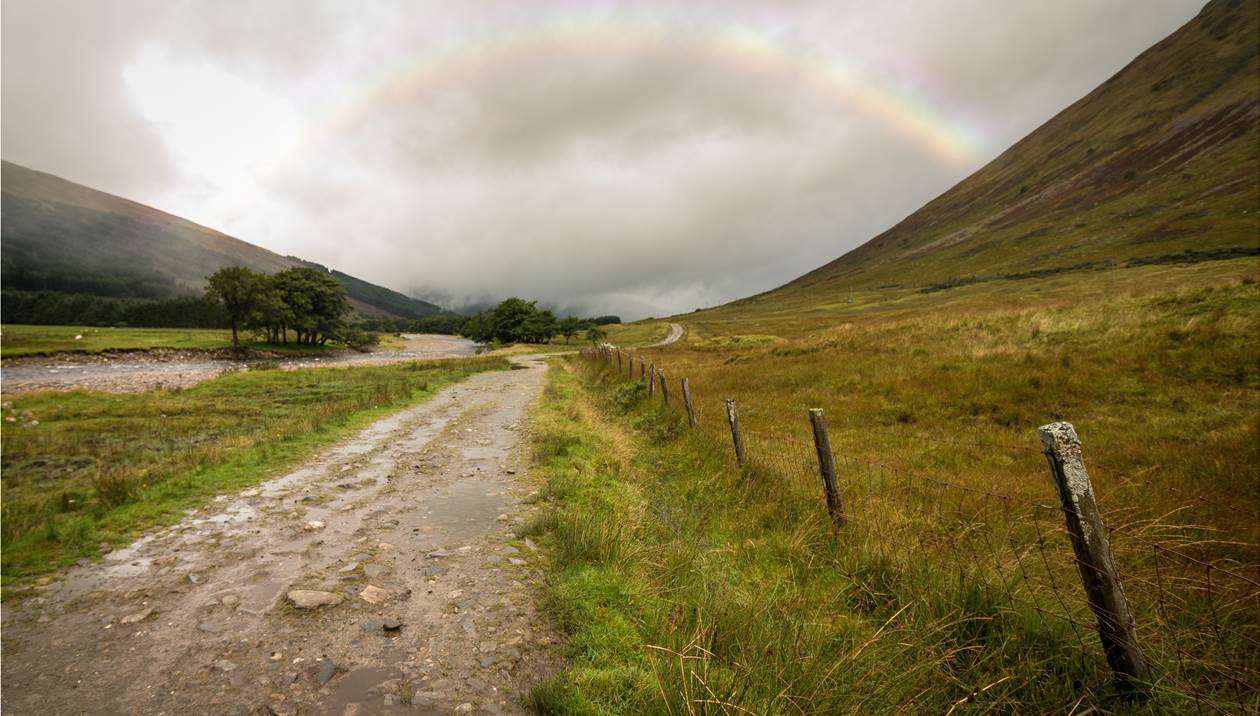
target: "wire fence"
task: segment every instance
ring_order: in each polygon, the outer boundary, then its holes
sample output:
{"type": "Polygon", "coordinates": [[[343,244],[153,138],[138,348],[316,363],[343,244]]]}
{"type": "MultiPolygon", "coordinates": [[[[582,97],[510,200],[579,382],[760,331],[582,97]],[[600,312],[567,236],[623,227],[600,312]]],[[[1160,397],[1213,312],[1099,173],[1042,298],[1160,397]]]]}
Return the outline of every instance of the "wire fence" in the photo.
{"type": "MultiPolygon", "coordinates": [[[[883,428],[879,462],[856,458],[869,453],[870,430],[823,433],[824,452],[817,441],[739,425],[738,406],[697,386],[649,359],[605,345],[583,351],[583,355],[630,380],[645,381],[654,396],[737,461],[736,442],[742,443],[744,469],[822,507],[829,454],[838,494],[832,517],[846,536],[893,572],[913,576],[898,583],[897,594],[928,602],[951,589],[977,618],[976,626],[997,621],[1017,622],[1049,643],[1068,644],[1080,655],[1084,673],[1105,673],[1109,665],[1117,686],[1137,696],[1154,696],[1162,707],[1193,713],[1260,713],[1260,545],[1232,538],[1228,532],[1178,519],[1176,515],[1144,517],[1120,504],[1089,515],[1051,478],[1056,460],[1049,447],[1003,443],[972,435],[921,435],[883,428]],[[1102,563],[1083,558],[1078,543],[1089,541],[1089,525],[1101,526],[1106,556],[1102,563]],[[1100,601],[1097,594],[1110,570],[1123,608],[1100,601]]],[[[1118,476],[1120,484],[1131,488],[1151,484],[1153,470],[1118,476]]],[[[1212,505],[1257,520],[1243,505],[1212,505]]],[[[1186,492],[1187,505],[1201,504],[1205,498],[1186,492]]],[[[1083,462],[1080,470],[1104,468],[1083,462]]]]}

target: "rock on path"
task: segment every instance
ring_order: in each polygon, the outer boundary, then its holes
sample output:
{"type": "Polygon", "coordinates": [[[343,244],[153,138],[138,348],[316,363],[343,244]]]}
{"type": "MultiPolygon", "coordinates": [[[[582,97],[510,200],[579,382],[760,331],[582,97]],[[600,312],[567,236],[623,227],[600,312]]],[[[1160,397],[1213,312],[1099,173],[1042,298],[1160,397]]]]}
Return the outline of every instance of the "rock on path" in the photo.
{"type": "Polygon", "coordinates": [[[538,606],[542,558],[514,534],[538,507],[525,480],[519,428],[542,385],[546,365],[531,358],[516,359],[529,369],[477,374],[427,402],[385,418],[291,473],[216,503],[93,563],[76,567],[29,599],[2,605],[4,644],[2,705],[4,714],[297,714],[450,713],[458,709],[479,713],[522,713],[519,697],[558,666],[555,631],[538,606]],[[311,531],[304,526],[317,520],[325,526],[311,531]]]}

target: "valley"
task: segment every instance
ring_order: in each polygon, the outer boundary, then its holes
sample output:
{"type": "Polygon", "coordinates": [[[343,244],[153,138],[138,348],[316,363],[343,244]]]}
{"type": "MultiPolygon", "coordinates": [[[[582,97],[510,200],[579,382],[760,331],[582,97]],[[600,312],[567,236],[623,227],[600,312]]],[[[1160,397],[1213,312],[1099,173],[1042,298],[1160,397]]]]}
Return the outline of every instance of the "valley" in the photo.
{"type": "MultiPolygon", "coordinates": [[[[557,10],[536,26],[472,3],[439,22],[404,4],[343,44],[319,44],[295,14],[292,39],[321,51],[262,66],[277,77],[331,48],[349,65],[362,40],[405,26],[433,41],[403,43],[407,60],[391,75],[384,41],[365,85],[339,99],[318,95],[331,69],[277,85],[252,109],[282,128],[246,166],[203,155],[221,133],[204,131],[159,196],[347,267],[395,280],[397,291],[10,160],[3,161],[3,324],[1,335],[3,711],[14,714],[553,714],[592,716],[777,714],[1260,714],[1260,5],[1246,0],[1212,0],[1192,16],[1136,2],[1080,7],[991,5],[986,13],[937,27],[815,6],[557,10]],[[1158,26],[1155,17],[1178,19],[1098,78],[1080,67],[1158,26]],[[1027,127],[1002,114],[1028,112],[1058,79],[1079,90],[1027,127]],[[311,99],[341,110],[300,129],[289,110],[311,99]],[[786,43],[831,20],[822,45],[786,43]],[[446,42],[467,11],[481,34],[446,42]],[[890,214],[889,185],[920,206],[890,214]],[[866,47],[865,35],[908,39],[866,47]]],[[[354,24],[358,8],[324,25],[354,24]]]]}

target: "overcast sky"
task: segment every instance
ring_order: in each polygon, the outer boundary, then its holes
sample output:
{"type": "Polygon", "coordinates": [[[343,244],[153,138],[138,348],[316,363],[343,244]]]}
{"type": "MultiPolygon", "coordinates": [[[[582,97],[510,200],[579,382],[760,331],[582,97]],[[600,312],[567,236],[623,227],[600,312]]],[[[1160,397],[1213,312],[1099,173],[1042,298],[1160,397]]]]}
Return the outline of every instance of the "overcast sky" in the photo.
{"type": "Polygon", "coordinates": [[[453,307],[517,295],[583,314],[662,315],[712,305],[777,286],[861,244],[972,172],[1192,17],[1201,0],[974,0],[930,1],[690,0],[675,2],[422,2],[418,0],[2,0],[2,151],[4,158],[169,211],[280,253],[297,255],[453,307]]]}

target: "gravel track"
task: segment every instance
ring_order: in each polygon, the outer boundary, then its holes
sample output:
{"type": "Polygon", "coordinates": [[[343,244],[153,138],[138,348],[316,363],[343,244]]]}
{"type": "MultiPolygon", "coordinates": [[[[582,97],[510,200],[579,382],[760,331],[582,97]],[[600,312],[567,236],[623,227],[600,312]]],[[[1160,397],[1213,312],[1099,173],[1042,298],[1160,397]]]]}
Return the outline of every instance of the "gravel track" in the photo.
{"type": "Polygon", "coordinates": [[[3,605],[3,712],[9,714],[234,714],[524,713],[521,698],[531,684],[558,669],[556,633],[536,602],[543,576],[537,547],[513,534],[536,510],[521,445],[530,407],[539,397],[547,365],[534,357],[514,358],[517,369],[476,374],[420,405],[388,416],[284,476],[219,501],[94,562],[84,562],[42,587],[38,595],[3,605]],[[294,588],[326,593],[334,605],[299,610],[288,598],[294,588]]]}

